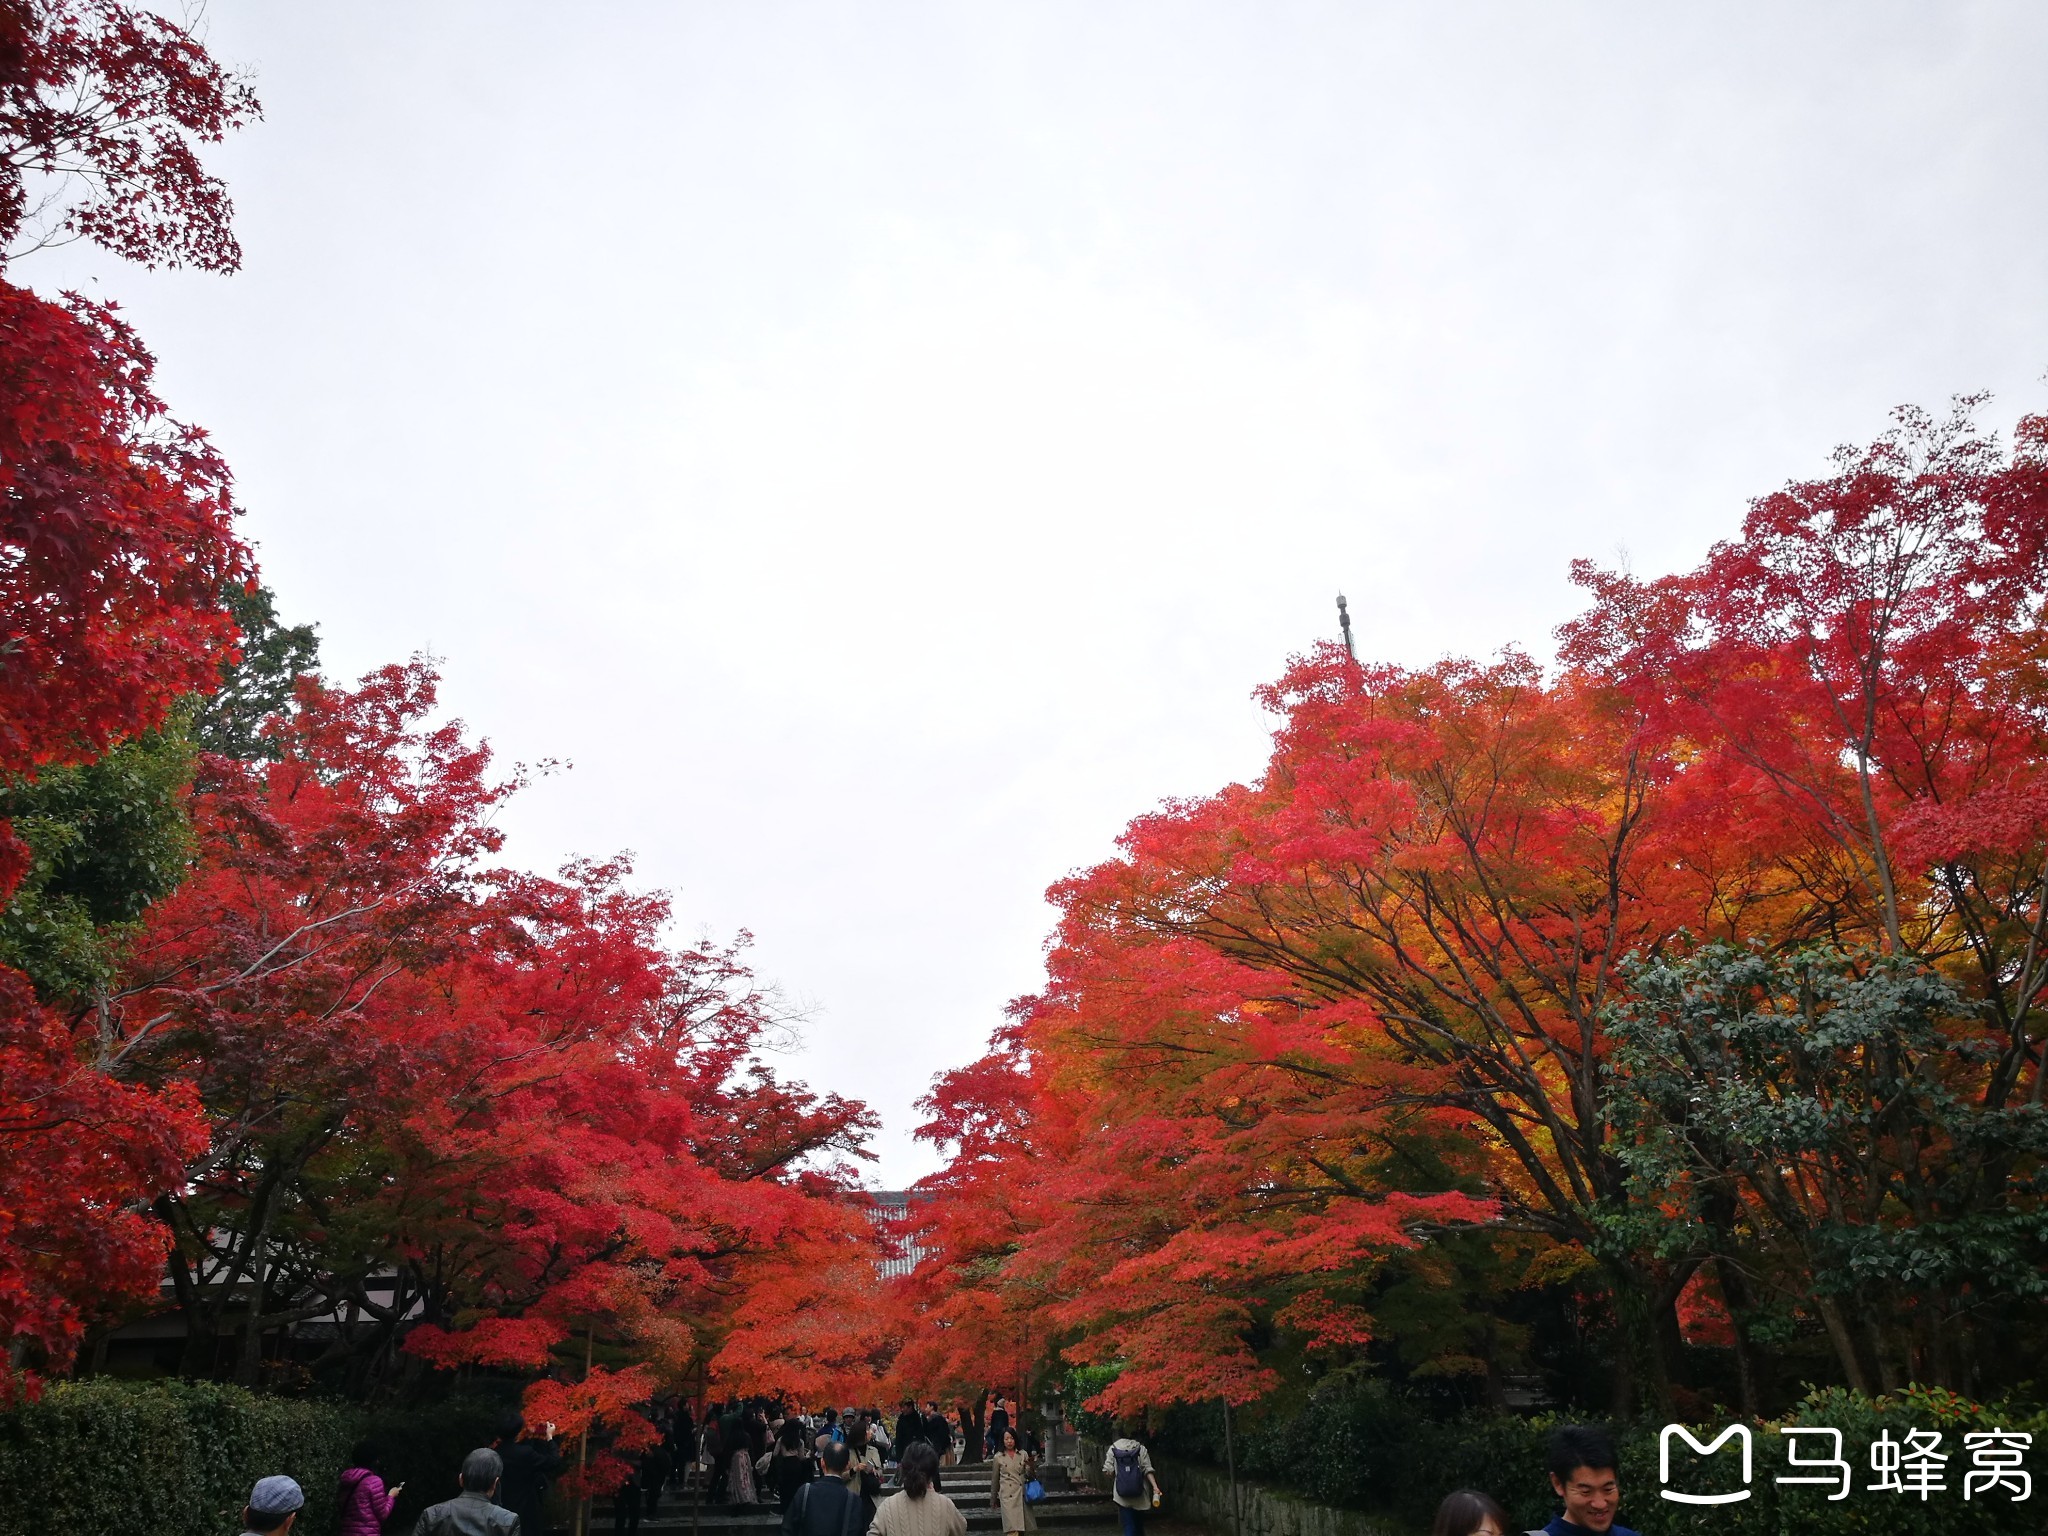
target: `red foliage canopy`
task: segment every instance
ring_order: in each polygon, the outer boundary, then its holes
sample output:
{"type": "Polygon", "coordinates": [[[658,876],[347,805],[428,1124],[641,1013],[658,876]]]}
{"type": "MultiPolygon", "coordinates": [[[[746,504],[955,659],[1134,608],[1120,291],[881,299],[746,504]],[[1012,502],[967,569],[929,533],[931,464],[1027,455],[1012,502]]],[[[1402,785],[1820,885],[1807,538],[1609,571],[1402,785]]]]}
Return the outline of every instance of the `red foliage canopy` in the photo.
{"type": "MultiPolygon", "coordinates": [[[[1437,1232],[1499,1212],[1555,1246],[1529,1266],[1529,1280],[1598,1268],[1643,1385],[1660,1391],[1666,1336],[1709,1254],[1653,1243],[1606,1113],[1607,1011],[1625,995],[1624,959],[1699,937],[1882,944],[1974,978],[1989,1021],[1956,1054],[1952,1087],[1990,1112],[2043,1097],[2037,998],[2048,983],[2048,629],[2048,421],[2023,421],[2012,453],[1974,427],[1967,402],[1945,423],[1909,411],[1878,443],[1840,454],[1833,475],[1758,500],[1743,530],[1695,570],[1647,583],[1578,567],[1596,605],[1564,631],[1563,668],[1551,675],[1523,657],[1412,670],[1360,666],[1332,647],[1296,664],[1264,697],[1281,719],[1263,776],[1134,821],[1116,858],[1061,883],[1047,989],[1022,1003],[992,1057],[941,1081],[925,1135],[959,1149],[916,1219],[930,1258],[901,1290],[913,1352],[1061,1350],[1067,1359],[1122,1367],[1105,1407],[1258,1394],[1271,1383],[1249,1340],[1340,1352],[1368,1338],[1375,1271],[1437,1232]],[[1036,1198],[1022,1169],[1061,1168],[1058,1199],[1036,1198]]],[[[1970,1188],[1996,1201],[2002,1166],[1970,1188]]]]}
{"type": "MultiPolygon", "coordinates": [[[[86,1325],[115,1317],[131,1297],[153,1294],[160,1282],[166,1244],[159,1224],[136,1205],[135,1195],[169,1187],[205,1145],[205,1125],[189,1092],[177,1087],[165,1092],[117,1083],[77,1054],[71,1029],[34,999],[20,976],[0,969],[0,1207],[0,1336],[10,1348],[30,1344],[56,1369],[68,1368],[86,1325]]],[[[0,1405],[16,1387],[12,1371],[0,1371],[0,1405]]]]}
{"type": "Polygon", "coordinates": [[[232,207],[223,183],[206,173],[195,151],[261,114],[248,82],[217,64],[190,29],[154,10],[113,0],[0,0],[0,250],[11,256],[26,223],[38,225],[30,247],[82,237],[144,264],[232,271],[242,256],[232,230],[232,207]]]}
{"type": "MultiPolygon", "coordinates": [[[[73,298],[64,308],[0,280],[0,781],[30,776],[43,766],[91,761],[115,742],[157,727],[180,695],[211,691],[235,637],[221,593],[253,575],[246,547],[234,536],[228,469],[199,432],[172,420],[152,389],[153,359],[112,308],[73,298]]],[[[225,190],[198,165],[194,143],[213,141],[257,112],[255,98],[175,21],[117,0],[0,0],[0,261],[40,244],[83,237],[142,263],[230,270],[239,262],[225,190]]],[[[11,973],[0,973],[0,1322],[14,1359],[25,1345],[62,1368],[88,1321],[157,1286],[165,1239],[137,1204],[173,1184],[206,1135],[187,1088],[158,1090],[114,1080],[99,1041],[82,1042],[11,973]]],[[[0,818],[0,902],[14,892],[28,860],[24,845],[0,818]]]]}
{"type": "MultiPolygon", "coordinates": [[[[250,577],[249,552],[234,534],[229,471],[201,433],[172,421],[151,389],[152,358],[110,308],[75,302],[68,311],[0,281],[0,630],[6,637],[0,664],[0,775],[26,774],[44,763],[88,761],[114,741],[157,726],[178,696],[215,687],[218,660],[236,638],[220,597],[227,583],[250,577]]],[[[19,848],[0,826],[0,896],[19,878],[19,848]]]]}
{"type": "MultiPolygon", "coordinates": [[[[758,1055],[777,1020],[734,948],[666,945],[667,902],[629,889],[625,862],[574,864],[555,880],[493,868],[495,810],[514,784],[492,778],[488,754],[452,723],[434,724],[435,678],[419,665],[383,669],[352,691],[302,683],[296,712],[273,726],[274,763],[208,762],[194,803],[204,856],[187,884],[152,908],[105,1020],[110,1063],[136,1080],[187,1085],[207,1110],[211,1145],[159,1207],[178,1239],[171,1271],[195,1341],[231,1341],[252,1380],[264,1327],[342,1311],[377,1322],[387,1371],[404,1367],[392,1347],[444,1367],[473,1362],[548,1372],[538,1391],[559,1423],[645,1398],[650,1383],[678,1384],[702,1366],[755,1388],[786,1309],[756,1302],[757,1292],[836,1262],[871,1263],[876,1249],[843,1167],[873,1122],[861,1105],[781,1082],[758,1055]],[[259,1306],[244,1293],[255,1276],[266,1276],[259,1306]]],[[[830,1363],[788,1360],[776,1380],[813,1390],[830,1363]]]]}
{"type": "Polygon", "coordinates": [[[2021,420],[2012,452],[1974,423],[1979,400],[1964,399],[1946,420],[1902,409],[1895,429],[1864,448],[1839,450],[1832,476],[1791,485],[1752,504],[1740,538],[1716,546],[1699,568],[1648,582],[1576,565],[1595,606],[1562,631],[1566,663],[1625,696],[1642,721],[1641,746],[1669,761],[1671,790],[1710,831],[1700,848],[1770,850],[1766,860],[1782,893],[1780,932],[1870,936],[1889,949],[1966,962],[2004,1037],[1993,1099],[2012,1092],[2030,1056],[2024,1016],[2048,978],[2043,946],[2042,853],[2048,817],[2048,639],[2040,619],[2048,591],[2048,417],[2021,420]]]}

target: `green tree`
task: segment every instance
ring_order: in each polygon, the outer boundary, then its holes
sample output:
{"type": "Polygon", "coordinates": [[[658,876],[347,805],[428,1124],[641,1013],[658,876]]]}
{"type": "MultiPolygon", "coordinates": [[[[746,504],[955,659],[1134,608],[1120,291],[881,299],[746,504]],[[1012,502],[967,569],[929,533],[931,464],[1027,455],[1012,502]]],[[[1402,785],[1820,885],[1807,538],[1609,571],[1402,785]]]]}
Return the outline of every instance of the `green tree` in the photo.
{"type": "Polygon", "coordinates": [[[238,659],[222,661],[217,692],[195,703],[190,736],[199,749],[246,761],[277,759],[277,748],[263,737],[264,723],[289,706],[298,677],[318,671],[318,637],[315,625],[283,626],[278,618],[273,594],[263,586],[230,586],[223,599],[241,634],[238,659]]]}
{"type": "Polygon", "coordinates": [[[1668,1253],[1712,1258],[1742,1326],[1740,1294],[1753,1287],[1818,1314],[1852,1387],[1891,1391],[1910,1380],[1981,1392],[1981,1343],[2017,1321],[2016,1309],[2048,1296],[2048,1117],[2037,1106],[1986,1107],[1981,1083],[2001,1054],[1975,1006],[1944,976],[1912,958],[1814,946],[1784,953],[1714,942],[1685,955],[1630,963],[1628,1000],[1610,1010],[1609,1114],[1621,1138],[1633,1196],[1624,1219],[1668,1253]]]}
{"type": "Polygon", "coordinates": [[[180,723],[175,721],[164,729],[118,744],[91,764],[45,768],[33,779],[19,779],[0,788],[0,812],[31,851],[30,869],[0,914],[0,963],[24,972],[47,1003],[81,1006],[108,984],[126,939],[150,904],[177,887],[189,867],[195,846],[186,808],[196,754],[180,723]]]}
{"type": "Polygon", "coordinates": [[[289,706],[296,679],[318,667],[318,642],[314,625],[282,626],[268,589],[230,584],[223,598],[242,634],[238,658],[221,662],[217,693],[192,699],[161,729],[116,744],[96,760],[81,765],[52,766],[0,786],[0,821],[10,821],[31,855],[29,871],[0,914],[0,963],[26,973],[45,1002],[82,1007],[110,980],[127,939],[147,908],[181,884],[195,855],[188,803],[198,753],[204,750],[247,761],[275,759],[277,749],[263,737],[264,723],[289,706]]]}

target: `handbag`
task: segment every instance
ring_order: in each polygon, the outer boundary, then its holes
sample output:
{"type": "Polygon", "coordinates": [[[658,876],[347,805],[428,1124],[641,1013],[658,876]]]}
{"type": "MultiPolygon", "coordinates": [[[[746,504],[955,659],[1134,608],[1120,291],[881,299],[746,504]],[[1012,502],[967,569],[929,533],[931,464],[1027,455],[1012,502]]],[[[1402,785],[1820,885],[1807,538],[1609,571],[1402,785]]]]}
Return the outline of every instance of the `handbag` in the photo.
{"type": "Polygon", "coordinates": [[[1042,1483],[1038,1478],[1034,1477],[1027,1482],[1024,1489],[1024,1498],[1026,1502],[1034,1504],[1042,1501],[1045,1497],[1045,1490],[1042,1483]]]}

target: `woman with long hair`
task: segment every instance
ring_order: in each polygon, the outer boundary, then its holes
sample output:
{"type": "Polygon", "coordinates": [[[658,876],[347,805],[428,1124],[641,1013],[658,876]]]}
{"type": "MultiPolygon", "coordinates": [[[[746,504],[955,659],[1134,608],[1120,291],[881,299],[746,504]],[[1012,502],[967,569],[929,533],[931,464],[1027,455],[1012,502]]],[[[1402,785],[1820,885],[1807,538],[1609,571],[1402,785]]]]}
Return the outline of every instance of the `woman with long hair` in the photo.
{"type": "Polygon", "coordinates": [[[1000,1509],[1004,1536],[1015,1536],[1037,1530],[1038,1524],[1026,1496],[1026,1486],[1036,1474],[1036,1460],[1023,1450],[1017,1428],[1006,1424],[1001,1431],[996,1453],[991,1459],[991,1503],[1000,1509]]]}
{"type": "Polygon", "coordinates": [[[785,1510],[792,1504],[797,1490],[814,1477],[814,1456],[802,1421],[794,1414],[783,1419],[773,1450],[770,1455],[767,1483],[785,1510]]]}
{"type": "Polygon", "coordinates": [[[849,1419],[843,1418],[842,1423],[846,1425],[847,1443],[850,1455],[849,1481],[862,1501],[865,1516],[871,1521],[883,1492],[882,1477],[884,1462],[879,1450],[868,1440],[868,1425],[863,1415],[854,1415],[849,1419]]]}
{"type": "Polygon", "coordinates": [[[1431,1530],[1431,1536],[1509,1536],[1509,1519],[1501,1506],[1486,1494],[1475,1490],[1459,1490],[1448,1495],[1439,1506],[1431,1530]]]}
{"type": "Polygon", "coordinates": [[[937,1452],[925,1441],[917,1441],[904,1450],[900,1466],[904,1489],[879,1502],[868,1536],[966,1536],[967,1521],[952,1500],[932,1485],[938,1466],[937,1452]]]}
{"type": "Polygon", "coordinates": [[[745,1416],[737,1412],[730,1416],[732,1426],[729,1437],[726,1502],[733,1504],[755,1504],[760,1502],[756,1488],[754,1457],[745,1416]]]}

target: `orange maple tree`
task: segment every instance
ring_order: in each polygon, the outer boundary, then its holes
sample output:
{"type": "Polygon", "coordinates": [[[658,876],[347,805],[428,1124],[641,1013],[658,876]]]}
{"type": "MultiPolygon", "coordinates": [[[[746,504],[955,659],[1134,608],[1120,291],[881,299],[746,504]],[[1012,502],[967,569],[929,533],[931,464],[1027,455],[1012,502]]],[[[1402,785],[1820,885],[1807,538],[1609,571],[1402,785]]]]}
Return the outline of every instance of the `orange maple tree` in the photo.
{"type": "MultiPolygon", "coordinates": [[[[1646,1201],[1610,1111],[1610,1016],[1629,996],[1629,961],[1709,942],[1870,944],[1970,978],[1987,1018],[1960,1031],[1953,1083],[1991,1117],[2040,1101],[2043,1078],[2035,1002],[2048,974],[2041,605],[2048,590],[2048,424],[2023,421],[2012,450],[1974,427],[1969,401],[1945,422],[1906,412],[1896,432],[1754,506],[1743,531],[1694,571],[1647,583],[1578,567],[1595,606],[1566,629],[1558,668],[1517,656],[1412,669],[1362,665],[1326,646],[1261,694],[1280,722],[1263,776],[1132,822],[1118,857],[1060,883],[1047,989],[1019,1004],[992,1057],[942,1082],[928,1135],[957,1149],[918,1222],[933,1259],[902,1291],[913,1319],[1035,1318],[1038,1353],[1122,1367],[1099,1407],[1257,1396],[1274,1382],[1260,1351],[1354,1352],[1372,1337],[1375,1274],[1460,1228],[1542,1237],[1529,1277],[1592,1276],[1623,1340],[1621,1394],[1668,1398],[1681,1310],[1747,1303],[1734,1234],[1757,1215],[1704,1188],[1646,1201]],[[1007,1182],[1058,1168],[1057,1199],[1007,1198],[1007,1182]],[[1678,1240],[1670,1223],[1694,1194],[1718,1204],[1678,1240]]],[[[2001,1151],[1922,1213],[1930,1223],[2030,1195],[2039,1161],[2001,1151]]],[[[1988,1281],[1958,1256],[1940,1304],[1957,1326],[1988,1281]]]]}

